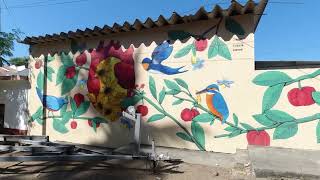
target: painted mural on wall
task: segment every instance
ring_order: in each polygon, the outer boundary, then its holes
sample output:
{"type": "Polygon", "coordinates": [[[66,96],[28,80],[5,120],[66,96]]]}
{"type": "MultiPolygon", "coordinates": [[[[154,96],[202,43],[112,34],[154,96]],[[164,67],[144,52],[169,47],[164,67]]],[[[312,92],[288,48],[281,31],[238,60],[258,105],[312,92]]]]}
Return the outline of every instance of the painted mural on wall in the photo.
{"type": "Polygon", "coordinates": [[[123,108],[121,103],[123,98],[132,96],[135,78],[133,67],[133,47],[124,51],[120,48],[120,44],[112,41],[107,44],[101,42],[98,47],[90,52],[83,49],[79,54],[70,54],[61,53],[60,57],[62,65],[59,68],[57,74],[49,64],[56,58],[49,56],[47,58],[47,76],[45,77],[43,72],[43,61],[39,60],[34,64],[35,71],[39,70],[37,77],[37,85],[36,90],[38,97],[42,104],[32,116],[32,121],[36,121],[42,125],[43,113],[43,107],[48,110],[48,114],[47,118],[52,119],[52,126],[57,132],[66,133],[71,129],[77,129],[77,121],[88,121],[88,125],[94,129],[95,132],[101,123],[106,123],[109,121],[116,121],[123,108]],[[56,78],[55,86],[60,88],[60,96],[47,95],[43,93],[45,78],[47,78],[51,84],[53,74],[56,78]],[[96,109],[101,115],[94,117],[87,117],[83,116],[89,110],[90,106],[96,109]],[[87,94],[75,93],[72,98],[71,91],[78,88],[81,89],[87,88],[87,94]],[[87,71],[88,76],[86,78],[78,76],[80,71],[87,71]],[[66,127],[71,120],[70,128],[66,127]],[[56,111],[61,115],[55,115],[56,111]]]}

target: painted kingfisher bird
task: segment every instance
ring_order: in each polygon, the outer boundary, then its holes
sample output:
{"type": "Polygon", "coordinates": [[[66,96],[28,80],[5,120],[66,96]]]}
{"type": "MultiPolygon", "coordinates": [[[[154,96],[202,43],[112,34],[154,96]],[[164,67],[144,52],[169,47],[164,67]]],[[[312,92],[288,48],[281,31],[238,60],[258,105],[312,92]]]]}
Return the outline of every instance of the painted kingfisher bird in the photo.
{"type": "Polygon", "coordinates": [[[197,94],[207,93],[206,94],[206,102],[207,106],[212,114],[219,118],[222,122],[222,124],[225,123],[229,115],[229,112],[228,107],[225,101],[225,100],[219,91],[219,86],[215,84],[211,84],[204,89],[196,93],[197,94]]]}

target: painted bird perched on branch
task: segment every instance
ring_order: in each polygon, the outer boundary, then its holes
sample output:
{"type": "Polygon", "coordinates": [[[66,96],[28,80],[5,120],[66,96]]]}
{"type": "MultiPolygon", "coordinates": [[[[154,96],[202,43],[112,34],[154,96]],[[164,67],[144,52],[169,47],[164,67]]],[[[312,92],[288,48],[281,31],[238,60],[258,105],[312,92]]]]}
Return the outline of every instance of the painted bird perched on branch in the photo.
{"type": "Polygon", "coordinates": [[[229,115],[229,112],[228,107],[223,97],[219,91],[219,86],[215,84],[211,84],[204,89],[196,93],[197,94],[207,93],[206,94],[206,102],[207,106],[212,114],[219,118],[222,122],[222,124],[225,123],[229,115]]]}
{"type": "Polygon", "coordinates": [[[142,65],[145,70],[152,73],[160,73],[168,75],[172,75],[182,73],[188,71],[186,70],[181,70],[184,66],[176,68],[173,68],[168,66],[162,65],[162,62],[168,58],[171,54],[173,50],[173,47],[166,41],[165,41],[154,49],[153,53],[152,51],[151,59],[149,58],[144,58],[142,62],[142,65]]]}
{"type": "Polygon", "coordinates": [[[59,111],[63,106],[63,105],[68,103],[68,100],[62,97],[57,97],[48,95],[44,95],[41,90],[37,87],[36,88],[37,94],[44,107],[46,108],[50,111],[59,111]],[[45,105],[44,103],[45,101],[45,105]]]}

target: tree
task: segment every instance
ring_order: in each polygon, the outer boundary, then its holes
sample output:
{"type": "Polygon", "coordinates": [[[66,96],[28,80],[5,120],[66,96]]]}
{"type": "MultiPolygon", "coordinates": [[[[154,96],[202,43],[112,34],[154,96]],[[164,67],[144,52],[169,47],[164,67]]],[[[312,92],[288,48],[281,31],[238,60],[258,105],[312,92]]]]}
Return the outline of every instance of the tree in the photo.
{"type": "Polygon", "coordinates": [[[1,67],[5,64],[10,64],[5,58],[5,57],[9,57],[13,56],[12,50],[13,52],[14,48],[14,42],[16,41],[20,41],[20,39],[19,35],[21,35],[21,31],[19,30],[13,29],[12,32],[6,33],[8,32],[0,32],[0,67],[1,67]]]}
{"type": "Polygon", "coordinates": [[[22,65],[27,66],[28,64],[29,58],[27,57],[14,57],[16,58],[11,58],[9,61],[10,64],[13,65],[20,66],[24,66],[22,65]]]}

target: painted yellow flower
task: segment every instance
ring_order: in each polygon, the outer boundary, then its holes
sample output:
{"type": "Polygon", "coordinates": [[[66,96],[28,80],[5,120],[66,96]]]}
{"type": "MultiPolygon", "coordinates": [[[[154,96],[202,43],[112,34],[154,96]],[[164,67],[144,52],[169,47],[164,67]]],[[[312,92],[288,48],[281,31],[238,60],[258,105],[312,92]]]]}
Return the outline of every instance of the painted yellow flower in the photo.
{"type": "Polygon", "coordinates": [[[119,114],[121,111],[121,106],[120,104],[121,100],[127,96],[127,90],[123,88],[118,84],[118,80],[115,75],[114,71],[114,67],[116,63],[120,62],[120,60],[116,58],[109,58],[100,62],[98,66],[97,65],[96,74],[100,82],[100,90],[98,95],[96,96],[93,94],[88,94],[88,96],[90,100],[93,104],[97,111],[98,111],[103,115],[109,120],[114,121],[118,120],[119,116],[119,114]]]}

